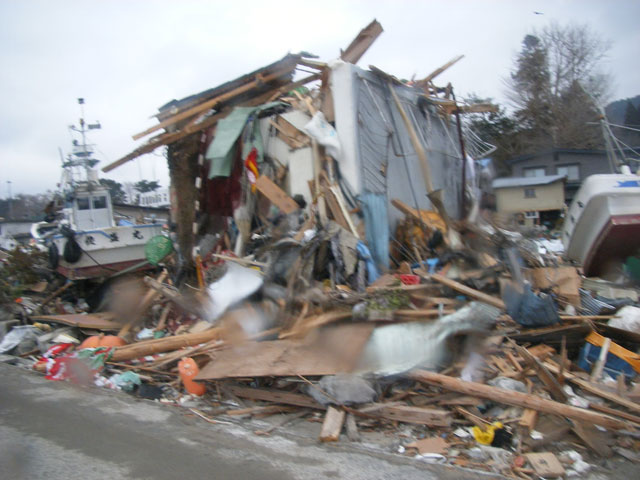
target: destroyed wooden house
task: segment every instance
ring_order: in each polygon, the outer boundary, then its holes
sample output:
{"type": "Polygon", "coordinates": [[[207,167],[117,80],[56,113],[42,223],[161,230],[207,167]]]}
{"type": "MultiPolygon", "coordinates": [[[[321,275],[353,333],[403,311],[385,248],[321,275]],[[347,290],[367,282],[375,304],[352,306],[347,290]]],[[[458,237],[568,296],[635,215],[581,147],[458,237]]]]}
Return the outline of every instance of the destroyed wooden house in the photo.
{"type": "Polygon", "coordinates": [[[167,145],[174,222],[183,266],[167,256],[157,277],[121,279],[108,312],[83,314],[59,298],[77,285],[39,286],[40,304],[23,297],[19,304],[33,324],[20,327],[27,341],[17,345],[49,379],[74,381],[78,373],[65,365],[91,363],[81,371],[93,383],[182,406],[182,400],[197,401],[198,408],[184,407],[184,412],[216,425],[218,417],[256,419],[284,414],[284,421],[252,431],[264,436],[297,420],[319,428],[312,435],[321,441],[338,441],[344,425],[349,441],[380,433],[395,439],[390,452],[522,478],[578,475],[587,467],[576,447],[594,463],[617,454],[632,463],[639,460],[640,387],[633,383],[640,371],[640,309],[638,289],[584,276],[577,265],[563,264],[551,241],[506,228],[497,217],[473,216],[476,205],[475,143],[459,122],[460,113],[492,107],[457,105],[451,87],[437,88],[432,80],[456,59],[420,81],[402,82],[374,67],[367,70],[354,65],[382,30],[374,20],[334,62],[324,63],[303,54],[292,55],[230,82],[161,107],[155,125],[135,137],[154,136],[129,155],[103,169],[107,171],[156,148],[167,145]],[[179,276],[193,261],[198,282],[179,276]]]}
{"type": "Polygon", "coordinates": [[[434,210],[428,195],[435,198],[450,218],[463,218],[466,207],[463,184],[471,179],[474,171],[463,161],[464,141],[457,114],[464,110],[452,99],[452,87],[436,88],[431,81],[443,68],[421,81],[403,83],[373,67],[369,71],[354,65],[383,29],[374,21],[360,33],[339,59],[328,64],[301,54],[290,54],[276,62],[225,84],[162,106],[156,116],[159,123],[136,135],[134,140],[156,134],[134,152],[102,169],[108,171],[138,156],[168,144],[168,157],[178,241],[183,257],[189,261],[198,237],[227,230],[230,219],[248,210],[237,211],[245,205],[253,216],[257,190],[287,215],[299,207],[291,198],[312,206],[322,222],[328,217],[367,243],[378,266],[388,268],[390,237],[398,220],[404,217],[408,208],[434,210]],[[299,81],[300,70],[307,72],[299,81]]]}

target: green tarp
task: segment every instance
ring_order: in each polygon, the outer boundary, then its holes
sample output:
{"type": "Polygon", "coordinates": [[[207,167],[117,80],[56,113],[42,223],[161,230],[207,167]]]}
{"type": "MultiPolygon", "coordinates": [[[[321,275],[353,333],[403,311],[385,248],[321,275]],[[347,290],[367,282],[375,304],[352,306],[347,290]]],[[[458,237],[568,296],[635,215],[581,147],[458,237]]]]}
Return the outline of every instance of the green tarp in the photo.
{"type": "Polygon", "coordinates": [[[210,161],[209,178],[220,177],[230,177],[234,155],[233,146],[248,124],[249,129],[244,133],[242,158],[245,158],[254,146],[258,152],[258,163],[262,162],[263,156],[263,144],[258,122],[249,120],[252,114],[284,104],[280,102],[273,102],[253,107],[237,107],[225,118],[217,123],[215,138],[208,147],[205,158],[210,161]]]}

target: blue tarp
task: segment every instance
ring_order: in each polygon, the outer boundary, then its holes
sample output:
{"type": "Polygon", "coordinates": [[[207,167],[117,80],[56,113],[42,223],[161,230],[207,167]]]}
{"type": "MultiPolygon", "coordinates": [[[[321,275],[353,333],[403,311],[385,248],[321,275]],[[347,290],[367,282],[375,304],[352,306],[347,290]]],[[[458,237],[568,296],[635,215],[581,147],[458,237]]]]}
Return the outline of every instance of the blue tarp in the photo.
{"type": "Polygon", "coordinates": [[[378,194],[366,192],[360,196],[364,215],[367,243],[377,266],[383,271],[387,271],[389,264],[389,225],[387,199],[385,194],[378,194]]]}

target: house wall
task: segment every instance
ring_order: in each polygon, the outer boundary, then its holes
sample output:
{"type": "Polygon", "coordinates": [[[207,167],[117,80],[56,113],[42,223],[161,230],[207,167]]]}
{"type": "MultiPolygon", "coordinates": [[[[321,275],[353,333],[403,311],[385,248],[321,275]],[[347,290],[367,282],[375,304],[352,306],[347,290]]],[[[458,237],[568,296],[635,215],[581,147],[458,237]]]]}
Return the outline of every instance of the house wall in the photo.
{"type": "MultiPolygon", "coordinates": [[[[340,64],[332,70],[331,85],[334,100],[336,129],[342,146],[342,156],[339,160],[340,170],[344,178],[356,194],[372,193],[386,196],[387,200],[390,227],[394,228],[396,221],[405,216],[390,204],[391,199],[398,199],[413,207],[417,204],[419,208],[433,210],[427,194],[419,159],[412,144],[405,125],[385,82],[371,72],[363,70],[350,64],[340,64]]],[[[429,162],[434,190],[442,190],[444,207],[452,218],[460,218],[460,194],[462,186],[462,162],[455,123],[446,121],[436,111],[434,106],[426,104],[419,106],[419,97],[413,89],[396,86],[395,90],[423,145],[429,162]]]]}
{"type": "MultiPolygon", "coordinates": [[[[312,196],[307,182],[314,179],[313,162],[313,155],[311,147],[305,147],[292,150],[288,144],[277,136],[271,126],[272,117],[267,117],[260,120],[260,127],[262,136],[264,141],[265,153],[268,156],[287,166],[289,170],[287,178],[287,191],[292,196],[299,194],[303,196],[308,204],[312,204],[312,196]]],[[[302,132],[304,127],[312,118],[305,113],[294,110],[283,114],[281,116],[302,132]]]]}
{"type": "Polygon", "coordinates": [[[558,210],[563,208],[564,204],[564,191],[562,182],[557,182],[552,184],[527,187],[499,188],[495,190],[496,199],[498,212],[507,213],[514,213],[532,211],[558,210]],[[525,189],[531,188],[535,189],[536,198],[525,198],[525,189]]]}

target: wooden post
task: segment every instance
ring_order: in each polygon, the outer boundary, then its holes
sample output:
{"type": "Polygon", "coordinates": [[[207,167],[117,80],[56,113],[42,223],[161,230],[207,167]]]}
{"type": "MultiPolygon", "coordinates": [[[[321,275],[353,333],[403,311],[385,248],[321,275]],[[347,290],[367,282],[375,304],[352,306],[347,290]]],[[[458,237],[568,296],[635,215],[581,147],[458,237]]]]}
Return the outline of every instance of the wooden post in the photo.
{"type": "Polygon", "coordinates": [[[469,395],[492,400],[499,403],[533,409],[537,411],[563,416],[573,419],[581,420],[615,430],[628,428],[628,424],[620,420],[588,410],[563,404],[536,396],[494,387],[474,382],[467,382],[460,379],[423,370],[416,370],[407,375],[414,380],[441,387],[447,390],[463,393],[469,395]]]}

